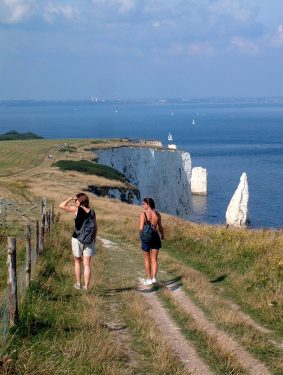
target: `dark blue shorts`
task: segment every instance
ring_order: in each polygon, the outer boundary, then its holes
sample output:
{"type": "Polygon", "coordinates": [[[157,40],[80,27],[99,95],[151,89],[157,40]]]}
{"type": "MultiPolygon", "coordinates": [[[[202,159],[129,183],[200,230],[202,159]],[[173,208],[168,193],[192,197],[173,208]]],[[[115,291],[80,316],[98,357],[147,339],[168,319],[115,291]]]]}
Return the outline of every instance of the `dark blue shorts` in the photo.
{"type": "Polygon", "coordinates": [[[161,247],[161,242],[159,234],[157,231],[155,231],[152,233],[152,237],[150,242],[148,243],[141,242],[141,247],[143,251],[150,251],[151,249],[155,249],[159,250],[161,247]]]}

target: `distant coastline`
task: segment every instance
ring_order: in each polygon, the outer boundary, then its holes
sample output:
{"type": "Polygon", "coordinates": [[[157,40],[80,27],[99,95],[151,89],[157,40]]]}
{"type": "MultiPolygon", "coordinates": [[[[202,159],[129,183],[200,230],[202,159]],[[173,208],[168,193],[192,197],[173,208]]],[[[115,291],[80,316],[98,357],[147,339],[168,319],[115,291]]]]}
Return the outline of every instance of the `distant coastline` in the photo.
{"type": "Polygon", "coordinates": [[[86,99],[64,99],[52,100],[18,99],[4,99],[0,100],[0,106],[33,106],[57,105],[92,105],[92,106],[104,104],[142,104],[140,105],[153,104],[167,105],[174,104],[244,104],[283,104],[283,97],[208,97],[206,98],[159,98],[125,99],[116,99],[98,98],[94,101],[92,98],[86,99]]]}

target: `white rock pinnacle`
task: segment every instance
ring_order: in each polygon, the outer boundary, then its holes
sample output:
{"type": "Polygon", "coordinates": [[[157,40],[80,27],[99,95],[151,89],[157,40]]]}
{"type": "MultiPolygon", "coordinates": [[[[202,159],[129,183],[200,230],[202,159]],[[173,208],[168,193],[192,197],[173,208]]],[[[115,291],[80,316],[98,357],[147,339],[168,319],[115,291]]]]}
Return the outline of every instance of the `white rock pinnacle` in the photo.
{"type": "Polygon", "coordinates": [[[244,171],[240,179],[240,182],[228,206],[226,213],[226,224],[237,227],[246,227],[248,222],[248,207],[249,193],[248,186],[247,175],[244,171]]]}
{"type": "Polygon", "coordinates": [[[203,195],[207,195],[207,170],[201,167],[195,167],[192,169],[191,182],[191,188],[192,194],[203,195]]]}

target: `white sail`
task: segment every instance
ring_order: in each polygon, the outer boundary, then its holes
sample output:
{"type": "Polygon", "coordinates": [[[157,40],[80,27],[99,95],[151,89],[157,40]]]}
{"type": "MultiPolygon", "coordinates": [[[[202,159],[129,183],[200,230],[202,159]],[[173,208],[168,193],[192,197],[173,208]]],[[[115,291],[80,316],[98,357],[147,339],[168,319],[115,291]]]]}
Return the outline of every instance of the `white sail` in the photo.
{"type": "Polygon", "coordinates": [[[168,141],[173,141],[173,138],[171,133],[169,131],[168,137],[168,141]]]}

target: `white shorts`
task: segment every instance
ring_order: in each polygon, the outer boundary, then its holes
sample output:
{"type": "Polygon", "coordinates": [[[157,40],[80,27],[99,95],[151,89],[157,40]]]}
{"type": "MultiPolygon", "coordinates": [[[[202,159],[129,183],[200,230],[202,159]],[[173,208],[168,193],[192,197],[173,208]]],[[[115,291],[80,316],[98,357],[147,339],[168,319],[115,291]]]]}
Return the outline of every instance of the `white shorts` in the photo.
{"type": "Polygon", "coordinates": [[[72,250],[73,254],[75,257],[88,256],[94,256],[96,253],[96,247],[94,241],[92,243],[88,244],[84,244],[78,241],[76,238],[72,237],[72,250]]]}

